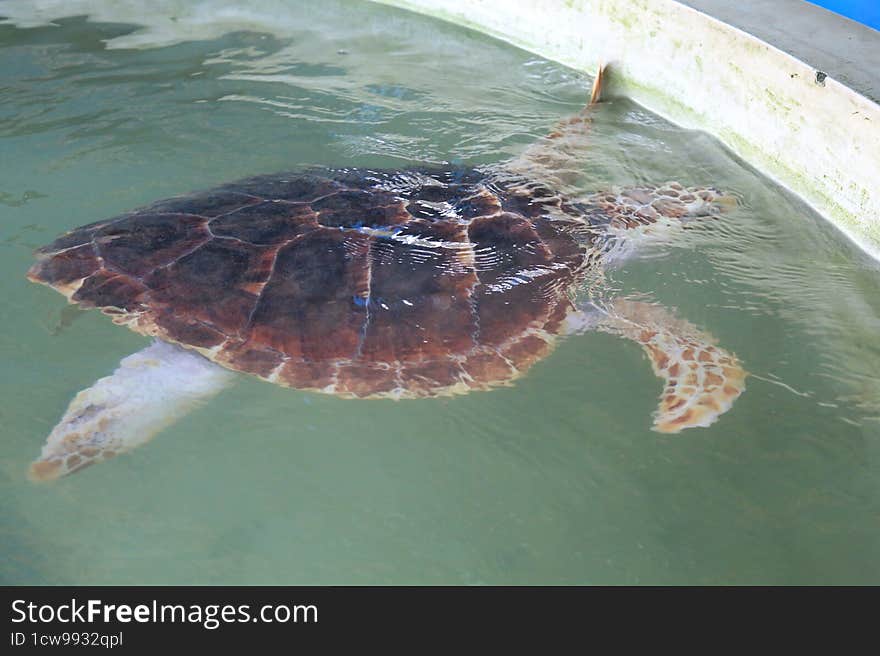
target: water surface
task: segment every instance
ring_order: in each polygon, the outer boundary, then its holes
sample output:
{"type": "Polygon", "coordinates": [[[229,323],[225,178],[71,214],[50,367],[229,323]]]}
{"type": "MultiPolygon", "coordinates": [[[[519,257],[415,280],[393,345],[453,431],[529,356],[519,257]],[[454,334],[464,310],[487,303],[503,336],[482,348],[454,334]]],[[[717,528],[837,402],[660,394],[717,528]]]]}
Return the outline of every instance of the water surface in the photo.
{"type": "Polygon", "coordinates": [[[123,2],[94,11],[89,3],[0,3],[0,76],[0,394],[1,582],[10,584],[731,583],[880,583],[880,270],[815,213],[703,134],[679,128],[622,99],[606,103],[595,115],[592,150],[578,184],[585,191],[672,180],[688,185],[714,184],[739,196],[742,206],[722,220],[700,223],[608,274],[616,293],[663,304],[710,332],[752,372],[745,395],[715,425],[667,437],[648,430],[661,386],[637,345],[599,333],[570,338],[513,387],[451,399],[357,402],[295,391],[246,378],[132,454],[48,486],[32,485],[23,474],[72,396],[149,342],[97,313],[70,311],[59,294],[25,281],[32,250],[65,230],[163,198],[250,175],[315,165],[397,167],[419,164],[489,164],[514,156],[583,103],[588,77],[478,34],[401,11],[359,2],[251,3],[247,9],[221,2],[167,3],[168,11],[141,18],[123,2]]]}

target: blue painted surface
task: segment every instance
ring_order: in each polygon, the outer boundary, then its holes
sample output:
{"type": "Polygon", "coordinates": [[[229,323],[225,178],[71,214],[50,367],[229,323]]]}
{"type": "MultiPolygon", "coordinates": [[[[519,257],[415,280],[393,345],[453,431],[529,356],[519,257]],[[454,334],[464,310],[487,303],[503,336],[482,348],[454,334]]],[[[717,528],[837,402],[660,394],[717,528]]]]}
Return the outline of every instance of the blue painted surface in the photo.
{"type": "Polygon", "coordinates": [[[813,3],[871,27],[880,31],[880,0],[809,0],[813,3]]]}

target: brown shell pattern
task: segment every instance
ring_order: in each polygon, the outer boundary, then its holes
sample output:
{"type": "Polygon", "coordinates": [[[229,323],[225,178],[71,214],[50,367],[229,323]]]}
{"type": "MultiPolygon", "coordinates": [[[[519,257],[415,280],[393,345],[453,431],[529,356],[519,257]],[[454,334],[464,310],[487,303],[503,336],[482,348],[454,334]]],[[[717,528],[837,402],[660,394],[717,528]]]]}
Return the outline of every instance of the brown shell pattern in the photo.
{"type": "Polygon", "coordinates": [[[548,191],[520,180],[504,182],[475,169],[379,171],[363,169],[335,169],[251,178],[202,193],[166,200],[118,217],[73,230],[42,249],[28,277],[51,286],[84,307],[96,307],[137,332],[194,348],[219,364],[283,385],[353,397],[419,397],[464,392],[508,383],[548,352],[571,305],[568,292],[585,267],[589,231],[579,212],[548,191]]]}

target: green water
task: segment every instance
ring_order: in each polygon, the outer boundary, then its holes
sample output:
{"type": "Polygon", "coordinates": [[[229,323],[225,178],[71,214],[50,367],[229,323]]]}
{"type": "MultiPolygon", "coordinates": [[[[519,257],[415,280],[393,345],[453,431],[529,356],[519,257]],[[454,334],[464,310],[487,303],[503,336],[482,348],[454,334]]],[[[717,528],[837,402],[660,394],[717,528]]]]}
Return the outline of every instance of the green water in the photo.
{"type": "MultiPolygon", "coordinates": [[[[592,156],[584,166],[583,190],[670,180],[723,187],[742,199],[742,207],[720,220],[697,225],[608,274],[619,293],[664,304],[710,332],[752,372],[745,395],[714,426],[667,437],[648,430],[661,386],[637,345],[601,333],[571,337],[513,387],[451,399],[359,402],[289,390],[246,378],[133,453],[48,486],[31,484],[24,473],[72,396],[149,342],[97,313],[72,313],[58,294],[24,280],[33,250],[63,231],[158,199],[251,175],[315,164],[397,167],[416,163],[490,163],[513,156],[583,101],[587,77],[465,30],[388,8],[355,2],[278,3],[265,1],[241,15],[217,10],[235,3],[203,2],[174,19],[115,15],[105,6],[92,22],[51,7],[28,21],[0,1],[0,13],[17,19],[0,25],[0,433],[0,582],[9,584],[736,583],[880,583],[880,269],[806,206],[742,163],[708,136],[675,127],[623,99],[609,102],[595,115],[592,156]]],[[[71,1],[66,12],[86,15],[89,3],[71,1]]]]}

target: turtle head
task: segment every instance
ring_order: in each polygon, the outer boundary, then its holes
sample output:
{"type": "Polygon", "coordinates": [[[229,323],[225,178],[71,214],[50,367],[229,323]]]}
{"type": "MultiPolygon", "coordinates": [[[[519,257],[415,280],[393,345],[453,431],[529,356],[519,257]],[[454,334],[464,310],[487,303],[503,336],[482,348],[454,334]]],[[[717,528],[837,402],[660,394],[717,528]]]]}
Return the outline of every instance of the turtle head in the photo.
{"type": "Polygon", "coordinates": [[[697,215],[715,215],[732,211],[739,207],[740,203],[737,197],[732,194],[724,192],[714,188],[710,187],[697,190],[696,194],[702,202],[704,208],[702,214],[697,215]]]}
{"type": "Polygon", "coordinates": [[[685,188],[677,183],[671,182],[649,193],[653,197],[650,202],[650,207],[666,218],[681,220],[685,223],[707,217],[711,217],[734,210],[739,206],[739,200],[733,195],[713,187],[695,187],[685,188]]]}

